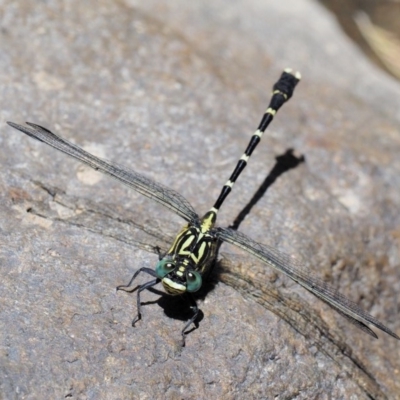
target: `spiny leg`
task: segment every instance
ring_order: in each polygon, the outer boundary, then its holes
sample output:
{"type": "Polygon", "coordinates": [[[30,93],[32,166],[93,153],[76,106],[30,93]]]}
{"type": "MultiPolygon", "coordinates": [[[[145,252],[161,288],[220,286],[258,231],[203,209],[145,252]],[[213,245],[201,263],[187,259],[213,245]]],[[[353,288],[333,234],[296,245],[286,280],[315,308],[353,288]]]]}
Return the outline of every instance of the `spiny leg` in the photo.
{"type": "Polygon", "coordinates": [[[199,313],[199,309],[195,300],[192,295],[188,293],[187,296],[191,304],[190,308],[193,310],[194,314],[184,327],[181,332],[182,336],[182,347],[186,346],[185,345],[185,336],[186,338],[185,332],[189,326],[193,323],[196,329],[198,327],[195,321],[196,321],[197,318],[199,313]]]}
{"type": "Polygon", "coordinates": [[[140,286],[139,287],[137,293],[137,315],[132,321],[132,326],[134,326],[137,321],[141,319],[141,304],[140,293],[144,290],[149,288],[159,283],[161,279],[157,278],[144,284],[140,286]]]}
{"type": "Polygon", "coordinates": [[[117,286],[116,290],[123,290],[128,292],[132,292],[137,289],[135,288],[134,288],[131,290],[124,290],[128,288],[129,288],[135,279],[141,272],[145,272],[150,275],[154,277],[156,277],[156,275],[155,271],[149,268],[143,267],[136,271],[129,282],[128,285],[121,285],[117,286]]]}
{"type": "Polygon", "coordinates": [[[231,191],[234,184],[239,176],[246,166],[248,161],[254,150],[260,141],[263,134],[281,106],[291,98],[294,90],[301,77],[298,72],[294,73],[289,69],[286,69],[282,74],[279,80],[273,87],[273,93],[268,107],[262,118],[257,130],[252,137],[244,153],[238,162],[232,174],[227,182],[223,187],[221,192],[211,211],[217,212],[231,191]]]}
{"type": "Polygon", "coordinates": [[[165,255],[165,251],[164,253],[159,246],[155,246],[154,248],[158,256],[160,262],[164,257],[165,255]]]}
{"type": "Polygon", "coordinates": [[[152,276],[156,277],[156,274],[154,270],[144,267],[136,271],[127,285],[121,285],[116,288],[118,290],[123,290],[128,292],[132,292],[137,289],[137,309],[138,315],[132,320],[132,327],[141,317],[141,306],[140,293],[144,290],[157,284],[161,281],[159,278],[157,278],[144,284],[139,286],[140,287],[135,287],[131,290],[125,290],[130,287],[132,283],[135,279],[141,272],[145,272],[152,276]]]}

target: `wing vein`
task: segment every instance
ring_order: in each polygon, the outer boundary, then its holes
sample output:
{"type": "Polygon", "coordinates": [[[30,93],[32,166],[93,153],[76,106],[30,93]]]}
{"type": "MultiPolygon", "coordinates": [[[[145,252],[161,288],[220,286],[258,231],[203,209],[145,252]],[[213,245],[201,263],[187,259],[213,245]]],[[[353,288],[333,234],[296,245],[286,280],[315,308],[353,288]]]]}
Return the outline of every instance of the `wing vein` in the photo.
{"type": "Polygon", "coordinates": [[[95,170],[100,171],[116,179],[145,196],[152,199],[173,211],[187,221],[193,222],[198,220],[198,215],[188,201],[179,193],[151,180],[143,175],[129,169],[116,163],[107,161],[99,158],[87,152],[78,146],[64,139],[43,127],[32,123],[27,122],[27,126],[16,124],[12,122],[8,122],[9,125],[33,138],[45,143],[54,148],[82,162],[95,170]]]}
{"type": "Polygon", "coordinates": [[[307,269],[304,265],[296,260],[292,257],[282,253],[272,247],[257,242],[239,232],[229,229],[219,228],[216,233],[218,238],[241,248],[275,269],[283,273],[325,302],[338,312],[344,316],[351,322],[364,331],[374,337],[377,337],[373,331],[364,324],[370,323],[395,338],[400,340],[398,336],[374,317],[360,308],[357,304],[344,296],[333,287],[322,280],[313,276],[311,271],[307,269]]]}

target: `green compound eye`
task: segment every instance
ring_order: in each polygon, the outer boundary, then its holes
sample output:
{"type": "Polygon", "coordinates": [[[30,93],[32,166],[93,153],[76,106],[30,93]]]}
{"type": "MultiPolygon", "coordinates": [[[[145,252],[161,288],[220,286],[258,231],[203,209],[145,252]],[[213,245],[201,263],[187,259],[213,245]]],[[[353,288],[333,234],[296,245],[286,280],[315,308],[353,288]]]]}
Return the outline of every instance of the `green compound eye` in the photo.
{"type": "Polygon", "coordinates": [[[195,292],[199,290],[202,285],[202,278],[200,274],[198,272],[194,271],[188,271],[186,275],[187,289],[188,292],[195,292]]]}
{"type": "Polygon", "coordinates": [[[168,274],[173,271],[176,267],[174,263],[173,263],[169,260],[163,260],[159,261],[155,269],[155,271],[157,278],[162,279],[168,274]]]}

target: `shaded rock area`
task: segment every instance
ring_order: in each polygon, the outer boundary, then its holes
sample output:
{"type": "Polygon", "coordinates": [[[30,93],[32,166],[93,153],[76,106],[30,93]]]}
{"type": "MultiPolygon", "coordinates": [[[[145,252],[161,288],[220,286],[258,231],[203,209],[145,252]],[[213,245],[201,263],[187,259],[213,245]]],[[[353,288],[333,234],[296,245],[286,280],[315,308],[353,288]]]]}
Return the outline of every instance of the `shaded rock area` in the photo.
{"type": "Polygon", "coordinates": [[[320,0],[320,2],[330,9],[336,16],[344,31],[362,48],[366,55],[378,65],[386,70],[398,79],[400,79],[400,24],[398,23],[400,16],[400,2],[391,0],[382,0],[378,2],[371,0],[320,0]]]}
{"type": "Polygon", "coordinates": [[[185,301],[155,291],[143,293],[143,319],[132,328],[131,322],[136,313],[136,295],[114,291],[116,286],[128,282],[136,268],[156,266],[158,246],[165,249],[183,224],[177,216],[117,183],[88,169],[5,125],[5,121],[30,121],[46,126],[95,154],[130,167],[182,193],[202,215],[211,206],[265,110],[273,84],[286,66],[301,70],[303,77],[292,100],[280,111],[220,213],[220,226],[230,225],[274,166],[275,159],[291,149],[306,161],[278,177],[239,227],[245,234],[304,260],[305,265],[399,334],[400,246],[400,85],[371,64],[341,31],[333,17],[315,2],[305,0],[216,2],[103,1],[19,2],[1,0],[0,57],[0,187],[0,392],[3,399],[71,398],[82,399],[395,399],[400,392],[400,342],[378,331],[379,341],[367,336],[298,285],[243,254],[231,255],[236,250],[224,245],[220,264],[198,300],[202,313],[198,327],[189,334],[182,349],[180,331],[191,313],[185,301]]]}

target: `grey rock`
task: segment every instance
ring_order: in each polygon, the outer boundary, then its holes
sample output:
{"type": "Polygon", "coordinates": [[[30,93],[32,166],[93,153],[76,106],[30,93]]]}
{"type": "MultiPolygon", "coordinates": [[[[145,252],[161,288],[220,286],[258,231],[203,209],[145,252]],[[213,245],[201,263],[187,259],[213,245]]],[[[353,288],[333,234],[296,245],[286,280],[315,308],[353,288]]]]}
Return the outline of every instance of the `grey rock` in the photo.
{"type": "MultiPolygon", "coordinates": [[[[399,177],[400,84],[371,65],[339,29],[333,17],[312,1],[190,2],[131,1],[109,2],[20,2],[0,1],[1,22],[0,61],[1,118],[0,137],[0,257],[1,261],[0,338],[0,392],[3,399],[74,398],[78,399],[299,399],[396,398],[400,392],[398,341],[378,331],[379,340],[371,339],[299,286],[244,255],[224,257],[206,296],[198,302],[204,316],[181,348],[179,334],[188,315],[186,303],[152,292],[143,293],[143,319],[132,328],[131,321],[136,312],[136,295],[114,291],[117,285],[127,283],[135,269],[156,266],[155,246],[166,247],[183,222],[170,212],[113,181],[91,171],[5,125],[5,121],[40,123],[100,156],[128,166],[182,193],[202,215],[213,203],[266,107],[272,84],[287,65],[300,70],[304,76],[292,99],[279,113],[221,212],[219,225],[229,225],[262,182],[277,157],[291,147],[307,161],[279,177],[241,225],[241,230],[256,239],[305,260],[306,265],[396,332],[400,332],[399,177]]],[[[235,252],[226,245],[224,252],[235,252]]]]}

